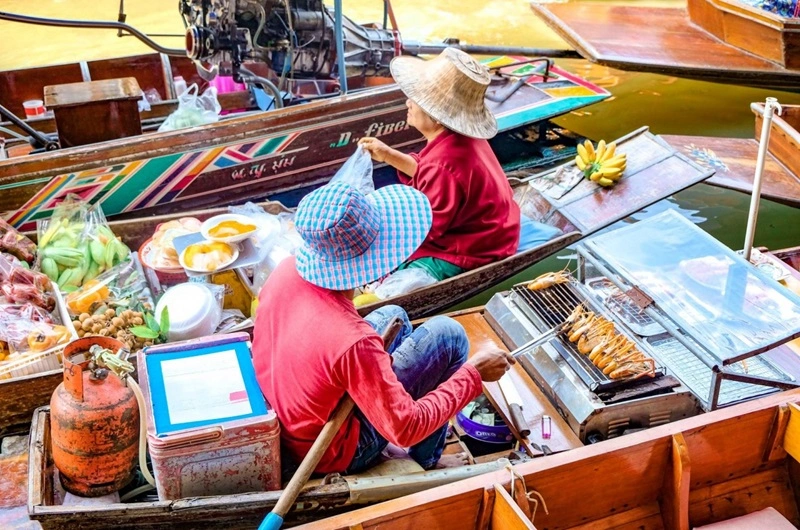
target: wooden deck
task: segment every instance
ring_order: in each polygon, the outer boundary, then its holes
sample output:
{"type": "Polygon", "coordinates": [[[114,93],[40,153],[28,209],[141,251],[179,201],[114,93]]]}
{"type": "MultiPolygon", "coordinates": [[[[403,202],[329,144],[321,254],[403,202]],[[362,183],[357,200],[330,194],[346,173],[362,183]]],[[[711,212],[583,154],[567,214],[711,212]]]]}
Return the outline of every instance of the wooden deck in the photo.
{"type": "Polygon", "coordinates": [[[800,71],[789,69],[725,43],[691,22],[686,9],[674,8],[623,6],[581,2],[538,4],[534,2],[531,9],[552,29],[587,60],[619,69],[687,77],[710,81],[778,87],[800,87],[800,71]]]}

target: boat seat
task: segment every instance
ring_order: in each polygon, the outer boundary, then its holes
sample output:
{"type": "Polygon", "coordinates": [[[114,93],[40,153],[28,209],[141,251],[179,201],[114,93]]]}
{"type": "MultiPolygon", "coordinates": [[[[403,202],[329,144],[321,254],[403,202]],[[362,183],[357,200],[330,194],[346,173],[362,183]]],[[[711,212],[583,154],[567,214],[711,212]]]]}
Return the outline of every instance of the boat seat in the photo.
{"type": "Polygon", "coordinates": [[[739,517],[699,527],[694,527],[694,530],[751,530],[758,529],[781,530],[795,530],[795,526],[788,521],[783,515],[772,507],[768,508],[739,517]]]}

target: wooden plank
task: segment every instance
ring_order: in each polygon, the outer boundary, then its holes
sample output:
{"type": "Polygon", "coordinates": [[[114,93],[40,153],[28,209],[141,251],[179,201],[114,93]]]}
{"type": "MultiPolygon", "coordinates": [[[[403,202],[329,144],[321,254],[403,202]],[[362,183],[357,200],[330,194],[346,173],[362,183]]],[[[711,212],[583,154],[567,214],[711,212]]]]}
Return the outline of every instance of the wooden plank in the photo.
{"type": "Polygon", "coordinates": [[[800,407],[794,403],[790,403],[789,408],[790,416],[783,440],[783,446],[787,453],[795,460],[800,462],[800,407]]]}
{"type": "MultiPolygon", "coordinates": [[[[693,488],[690,494],[689,509],[689,519],[694,527],[700,526],[741,516],[771,506],[777,510],[796,526],[800,525],[800,521],[791,481],[786,466],[781,466],[712,485],[693,488]]],[[[698,462],[693,458],[696,467],[703,462],[698,462]]],[[[733,460],[735,453],[729,453],[733,460]]]]}
{"type": "Polygon", "coordinates": [[[672,530],[689,530],[688,506],[689,500],[691,464],[687,446],[682,434],[678,433],[672,436],[672,443],[669,470],[665,473],[660,501],[661,513],[665,528],[672,530]]]}
{"type": "Polygon", "coordinates": [[[477,519],[476,530],[481,530],[489,528],[490,520],[492,515],[496,494],[494,488],[487,488],[484,491],[480,511],[477,519]]]}
{"type": "MultiPolygon", "coordinates": [[[[509,373],[523,401],[523,414],[531,428],[531,435],[526,439],[521,439],[509,420],[508,409],[497,383],[484,383],[484,391],[494,407],[507,423],[512,431],[520,440],[528,453],[532,455],[541,454],[530,445],[531,440],[548,445],[555,452],[569,450],[583,445],[577,436],[539,388],[531,379],[520,365],[516,363],[509,373]],[[552,419],[552,437],[546,440],[541,437],[541,415],[549,415],[552,419]]],[[[491,346],[507,350],[501,339],[492,329],[480,313],[474,312],[454,318],[465,327],[470,343],[470,356],[483,347],[491,346]]]]}
{"type": "Polygon", "coordinates": [[[63,379],[62,370],[56,370],[45,373],[26,376],[12,380],[0,381],[0,438],[9,434],[27,432],[30,428],[32,415],[35,409],[49,404],[52,393],[63,379]]]}
{"type": "Polygon", "coordinates": [[[612,5],[583,2],[531,4],[533,10],[552,29],[585,58],[597,63],[621,69],[682,76],[721,82],[749,83],[761,86],[781,86],[788,87],[800,85],[800,71],[793,71],[725,43],[692,23],[685,9],[612,5]]]}
{"type": "Polygon", "coordinates": [[[789,421],[790,416],[789,407],[785,405],[776,406],[775,417],[769,435],[767,446],[767,450],[764,455],[763,460],[769,462],[774,462],[783,460],[787,457],[787,453],[783,446],[783,444],[789,421]]]}
{"type": "Polygon", "coordinates": [[[605,530],[609,529],[620,530],[664,530],[659,504],[655,502],[647,504],[629,509],[622,512],[613,514],[599,520],[571,527],[569,530],[605,530]]]}
{"type": "Polygon", "coordinates": [[[94,102],[128,100],[139,100],[142,96],[142,91],[134,77],[126,77],[119,79],[99,80],[86,82],[52,85],[45,87],[45,106],[53,110],[68,106],[76,106],[94,102]]]}
{"type": "Polygon", "coordinates": [[[491,516],[489,530],[535,530],[534,526],[517,505],[506,490],[499,484],[494,484],[495,500],[491,516]]]}
{"type": "MultiPolygon", "coordinates": [[[[715,174],[706,181],[708,184],[745,193],[751,193],[758,151],[758,142],[753,139],[701,137],[669,135],[663,135],[662,138],[690,158],[715,170],[715,174]]],[[[800,206],[800,178],[792,173],[774,156],[768,153],[766,157],[762,185],[762,197],[794,207],[800,206]]]]}

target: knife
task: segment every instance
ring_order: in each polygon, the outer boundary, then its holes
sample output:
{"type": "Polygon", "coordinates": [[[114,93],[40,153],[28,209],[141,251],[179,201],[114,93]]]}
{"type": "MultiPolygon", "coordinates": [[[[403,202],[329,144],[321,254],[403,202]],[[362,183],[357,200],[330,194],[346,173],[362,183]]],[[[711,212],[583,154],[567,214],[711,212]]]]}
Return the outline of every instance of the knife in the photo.
{"type": "Polygon", "coordinates": [[[513,382],[507,373],[498,380],[499,387],[508,407],[510,419],[519,434],[523,438],[527,438],[531,431],[523,415],[522,408],[522,400],[513,382]]]}

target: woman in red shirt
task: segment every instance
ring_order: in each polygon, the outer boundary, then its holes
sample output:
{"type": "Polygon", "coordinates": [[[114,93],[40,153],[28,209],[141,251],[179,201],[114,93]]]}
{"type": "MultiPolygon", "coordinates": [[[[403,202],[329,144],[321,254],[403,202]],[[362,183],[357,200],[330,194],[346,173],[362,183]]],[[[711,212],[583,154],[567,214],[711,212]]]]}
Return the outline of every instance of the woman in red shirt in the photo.
{"type": "Polygon", "coordinates": [[[486,140],[497,133],[497,123],[483,100],[490,81],[489,71],[469,55],[454,48],[447,48],[435,59],[427,62],[413,57],[397,57],[391,63],[392,76],[408,98],[408,124],[419,130],[428,141],[421,153],[408,155],[392,148],[375,138],[362,138],[359,142],[376,161],[387,163],[398,170],[400,181],[421,191],[429,198],[433,213],[433,225],[424,243],[401,268],[423,268],[435,278],[441,280],[513,255],[518,247],[520,232],[520,211],[513,199],[513,192],[497,159],[486,140]]]}

